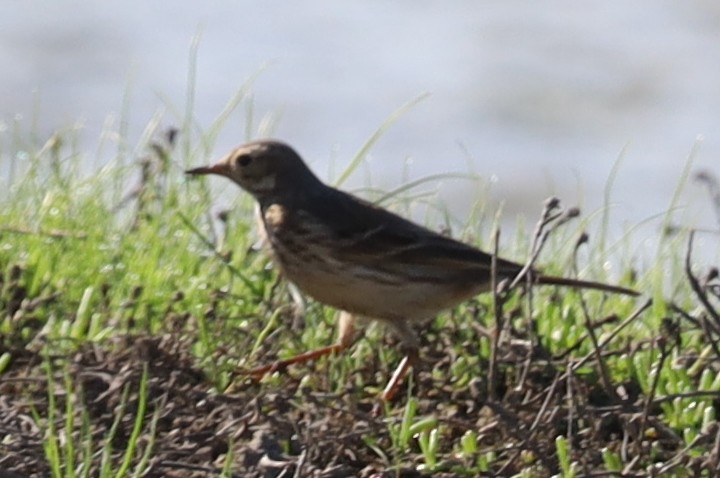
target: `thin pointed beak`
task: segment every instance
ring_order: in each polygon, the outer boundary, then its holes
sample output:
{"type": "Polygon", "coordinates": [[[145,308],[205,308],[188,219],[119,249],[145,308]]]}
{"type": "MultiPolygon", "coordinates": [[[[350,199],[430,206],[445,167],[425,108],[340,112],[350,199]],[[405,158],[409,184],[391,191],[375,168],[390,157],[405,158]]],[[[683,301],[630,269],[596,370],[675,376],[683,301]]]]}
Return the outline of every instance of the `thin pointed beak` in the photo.
{"type": "Polygon", "coordinates": [[[228,169],[225,163],[219,163],[209,166],[203,166],[184,171],[186,174],[193,175],[207,175],[212,174],[224,176],[228,176],[228,169]]]}

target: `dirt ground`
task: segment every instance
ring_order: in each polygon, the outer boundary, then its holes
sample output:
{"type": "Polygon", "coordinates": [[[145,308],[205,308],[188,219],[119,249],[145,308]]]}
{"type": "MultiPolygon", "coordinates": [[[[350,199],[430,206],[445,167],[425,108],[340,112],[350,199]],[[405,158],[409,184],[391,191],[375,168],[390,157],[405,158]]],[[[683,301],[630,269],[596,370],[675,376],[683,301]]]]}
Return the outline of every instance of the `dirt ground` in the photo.
{"type": "MultiPolygon", "coordinates": [[[[526,356],[509,346],[500,357],[502,370],[524,369],[524,379],[520,387],[499,386],[495,398],[488,398],[486,383],[481,378],[459,391],[439,382],[430,369],[445,370],[453,362],[442,343],[425,344],[422,351],[424,364],[415,375],[419,414],[437,416],[442,432],[437,468],[431,473],[419,467],[423,456],[415,440],[403,451],[393,446],[389,428],[398,425],[402,414],[376,418],[370,413],[374,399],[349,385],[341,396],[299,388],[304,373],[320,373],[314,366],[293,368],[277,385],[260,385],[248,379],[235,384],[231,392],[217,393],[198,366],[187,342],[170,335],[122,337],[103,344],[87,345],[65,357],[53,357],[53,363],[67,363],[48,373],[41,357],[19,350],[11,350],[15,359],[0,381],[0,478],[52,476],[43,446],[48,437],[47,427],[37,426],[51,418],[57,428],[61,448],[67,443],[66,399],[74,400],[73,434],[78,468],[82,448],[92,436],[91,476],[98,476],[109,431],[116,426],[109,458],[116,467],[121,463],[141,404],[138,399],[142,374],[147,365],[147,403],[133,466],[140,462],[142,453],[149,449],[146,471],[141,477],[217,477],[228,459],[234,477],[403,477],[476,475],[475,458],[458,452],[456,445],[468,430],[476,432],[479,451],[494,455],[489,474],[508,477],[524,468],[532,467],[535,476],[548,476],[560,472],[555,440],[559,434],[570,437],[571,459],[582,465],[577,476],[612,476],[594,474],[604,468],[602,450],[615,450],[626,458],[626,472],[614,476],[648,476],[643,469],[651,462],[674,462],[686,470],[699,472],[717,467],[718,456],[689,453],[678,433],[661,422],[659,407],[643,399],[636,383],[614,384],[617,396],[611,398],[599,380],[560,372],[543,360],[525,361],[526,356]],[[56,415],[48,418],[49,398],[55,400],[56,415]],[[87,415],[87,429],[82,436],[83,412],[87,415]]],[[[370,366],[357,372],[372,381],[377,371],[370,366]]],[[[718,431],[710,430],[705,440],[711,445],[718,431]]],[[[402,412],[402,397],[395,406],[402,412]]]]}

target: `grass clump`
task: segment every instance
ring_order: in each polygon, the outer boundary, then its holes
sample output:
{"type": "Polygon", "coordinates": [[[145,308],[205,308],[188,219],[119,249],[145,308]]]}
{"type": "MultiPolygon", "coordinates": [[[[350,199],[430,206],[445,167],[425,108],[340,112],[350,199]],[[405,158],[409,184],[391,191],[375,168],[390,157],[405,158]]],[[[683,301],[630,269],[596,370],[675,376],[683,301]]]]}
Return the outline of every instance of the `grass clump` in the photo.
{"type": "MultiPolygon", "coordinates": [[[[303,303],[269,266],[269,257],[257,247],[250,199],[241,193],[229,211],[216,211],[207,181],[185,181],[182,163],[200,164],[206,161],[187,138],[182,154],[175,151],[177,131],[150,130],[134,161],[114,161],[98,172],[83,174],[84,158],[62,134],[37,147],[21,140],[3,154],[3,170],[12,171],[0,215],[0,378],[1,467],[22,474],[59,477],[92,476],[279,476],[283,473],[331,476],[478,476],[591,476],[601,473],[629,476],[712,476],[719,464],[712,450],[720,431],[715,421],[720,393],[716,274],[698,280],[692,268],[684,268],[687,284],[669,301],[637,271],[622,271],[623,280],[646,294],[640,299],[550,288],[479,297],[435,318],[422,329],[422,363],[408,381],[406,394],[387,406],[384,419],[371,416],[374,398],[401,357],[395,339],[375,325],[347,354],[277,373],[258,383],[239,373],[242,369],[331,343],[336,312],[313,302],[303,303]]],[[[566,226],[552,233],[542,257],[555,257],[545,270],[563,276],[579,269],[578,250],[587,247],[580,233],[566,226]]],[[[682,264],[684,251],[677,250],[672,261],[682,264]]],[[[503,255],[522,257],[521,249],[503,255]]]]}

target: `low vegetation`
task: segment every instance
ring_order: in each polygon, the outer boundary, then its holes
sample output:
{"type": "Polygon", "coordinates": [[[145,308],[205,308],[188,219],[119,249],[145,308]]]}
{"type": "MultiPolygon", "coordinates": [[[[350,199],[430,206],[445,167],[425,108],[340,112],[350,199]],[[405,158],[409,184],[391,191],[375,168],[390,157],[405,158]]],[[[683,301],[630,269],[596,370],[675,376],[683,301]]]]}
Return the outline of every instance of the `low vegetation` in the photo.
{"type": "MultiPolygon", "coordinates": [[[[302,299],[278,277],[256,236],[251,199],[232,188],[236,201],[229,210],[217,210],[207,181],[186,181],[183,166],[203,164],[207,159],[193,148],[191,135],[177,152],[177,133],[152,127],[135,154],[119,155],[97,172],[83,172],[88,157],[72,149],[72,138],[60,134],[41,144],[20,137],[1,139],[0,173],[5,182],[0,213],[0,477],[267,476],[365,477],[464,476],[573,477],[716,476],[720,468],[720,431],[716,419],[720,402],[720,321],[717,271],[692,262],[692,244],[682,230],[664,238],[655,263],[643,270],[633,270],[631,257],[586,243],[576,221],[554,228],[561,215],[501,254],[522,261],[530,241],[542,249],[539,263],[552,273],[571,276],[581,268],[585,278],[621,283],[644,294],[638,298],[556,288],[517,289],[478,297],[423,326],[421,360],[399,395],[378,418],[371,413],[377,395],[402,355],[395,338],[372,324],[347,354],[278,372],[257,383],[242,371],[334,341],[336,311],[302,299]],[[608,260],[623,271],[608,278],[598,266],[608,260]]],[[[487,218],[480,216],[464,227],[466,239],[491,251],[495,246],[487,218]]],[[[399,197],[385,197],[387,207],[399,197]]]]}

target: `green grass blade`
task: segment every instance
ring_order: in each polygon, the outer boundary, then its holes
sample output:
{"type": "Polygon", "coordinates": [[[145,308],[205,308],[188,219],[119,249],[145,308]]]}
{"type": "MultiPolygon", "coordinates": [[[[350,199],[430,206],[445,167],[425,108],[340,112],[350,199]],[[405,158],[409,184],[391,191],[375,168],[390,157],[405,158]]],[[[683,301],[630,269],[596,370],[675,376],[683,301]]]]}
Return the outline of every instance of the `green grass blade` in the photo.
{"type": "Polygon", "coordinates": [[[393,125],[396,121],[416,105],[430,96],[430,93],[424,93],[411,100],[393,112],[370,137],[343,171],[334,183],[336,187],[341,186],[357,168],[367,155],[370,150],[374,145],[382,136],[389,127],[393,125]]]}

